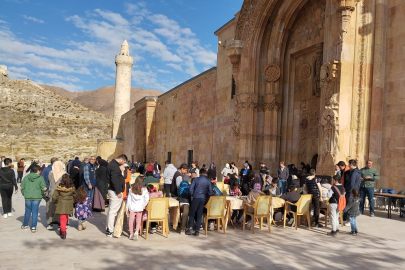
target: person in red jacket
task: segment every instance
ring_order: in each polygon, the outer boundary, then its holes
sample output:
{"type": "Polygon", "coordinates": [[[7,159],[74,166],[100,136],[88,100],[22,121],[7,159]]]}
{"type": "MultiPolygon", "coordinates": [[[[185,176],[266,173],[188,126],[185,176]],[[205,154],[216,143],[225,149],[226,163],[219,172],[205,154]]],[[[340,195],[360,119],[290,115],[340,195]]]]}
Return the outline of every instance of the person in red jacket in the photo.
{"type": "Polygon", "coordinates": [[[150,161],[146,168],[146,172],[149,171],[153,172],[154,170],[154,162],[155,161],[151,160],[150,161]]]}

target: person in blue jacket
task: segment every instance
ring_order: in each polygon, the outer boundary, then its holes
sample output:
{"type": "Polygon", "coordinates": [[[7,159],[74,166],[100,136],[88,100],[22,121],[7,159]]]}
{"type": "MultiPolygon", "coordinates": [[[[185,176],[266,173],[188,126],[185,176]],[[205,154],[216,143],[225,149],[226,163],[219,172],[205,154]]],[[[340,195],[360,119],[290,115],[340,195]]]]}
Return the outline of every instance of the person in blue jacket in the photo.
{"type": "Polygon", "coordinates": [[[205,169],[200,169],[200,177],[195,178],[190,185],[189,192],[193,199],[191,203],[189,214],[189,228],[186,232],[186,235],[192,235],[199,236],[199,230],[201,225],[203,210],[206,200],[206,198],[212,196],[212,190],[211,183],[207,176],[207,173],[205,169]],[[195,229],[193,229],[194,221],[196,219],[195,229]]]}

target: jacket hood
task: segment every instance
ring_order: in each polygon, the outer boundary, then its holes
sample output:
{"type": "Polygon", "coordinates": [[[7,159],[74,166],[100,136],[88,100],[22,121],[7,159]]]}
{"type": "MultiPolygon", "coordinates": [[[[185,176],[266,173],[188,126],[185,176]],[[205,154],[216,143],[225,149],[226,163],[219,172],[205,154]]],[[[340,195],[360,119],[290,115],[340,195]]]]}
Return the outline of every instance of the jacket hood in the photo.
{"type": "Polygon", "coordinates": [[[177,171],[177,168],[172,164],[168,164],[170,165],[166,168],[169,169],[177,171]]]}
{"type": "Polygon", "coordinates": [[[73,187],[69,188],[59,186],[54,189],[56,190],[67,192],[70,191],[74,189],[73,187]]]}
{"type": "Polygon", "coordinates": [[[41,177],[42,176],[36,173],[31,172],[28,176],[29,176],[27,179],[32,182],[33,182],[37,179],[41,177]]]}
{"type": "Polygon", "coordinates": [[[9,171],[11,168],[12,167],[2,167],[1,170],[5,172],[9,171]]]}
{"type": "Polygon", "coordinates": [[[331,188],[331,184],[327,183],[323,184],[321,184],[321,186],[326,188],[329,189],[331,188]]]}

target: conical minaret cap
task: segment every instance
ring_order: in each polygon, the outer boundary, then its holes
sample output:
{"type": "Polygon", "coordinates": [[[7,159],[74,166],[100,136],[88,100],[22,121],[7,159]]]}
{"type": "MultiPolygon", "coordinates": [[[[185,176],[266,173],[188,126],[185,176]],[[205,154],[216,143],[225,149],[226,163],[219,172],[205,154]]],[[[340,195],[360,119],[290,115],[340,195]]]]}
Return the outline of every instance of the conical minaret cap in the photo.
{"type": "Polygon", "coordinates": [[[121,48],[120,55],[124,55],[129,56],[129,46],[127,40],[125,39],[121,46],[121,48]]]}

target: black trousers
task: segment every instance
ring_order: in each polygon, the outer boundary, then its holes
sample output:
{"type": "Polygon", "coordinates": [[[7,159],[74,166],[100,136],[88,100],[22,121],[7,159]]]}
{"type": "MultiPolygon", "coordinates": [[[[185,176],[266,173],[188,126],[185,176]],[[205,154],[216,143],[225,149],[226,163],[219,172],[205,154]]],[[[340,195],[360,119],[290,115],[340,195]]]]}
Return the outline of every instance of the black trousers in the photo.
{"type": "Polygon", "coordinates": [[[164,188],[166,195],[166,197],[170,197],[170,192],[171,184],[164,184],[164,188]]]}
{"type": "Polygon", "coordinates": [[[23,176],[24,171],[18,171],[18,173],[17,182],[20,183],[22,182],[23,176]]]}
{"type": "Polygon", "coordinates": [[[313,197],[312,200],[313,207],[315,220],[315,225],[317,225],[319,221],[319,197],[313,197]]]}
{"type": "Polygon", "coordinates": [[[193,199],[193,201],[191,203],[189,214],[189,228],[192,228],[194,223],[194,219],[196,219],[195,231],[196,230],[197,232],[200,228],[202,219],[203,211],[205,203],[205,199],[193,199]]]}
{"type": "Polygon", "coordinates": [[[0,192],[2,200],[3,214],[11,213],[12,205],[12,196],[14,188],[14,186],[12,185],[1,185],[0,188],[0,192]]]}

